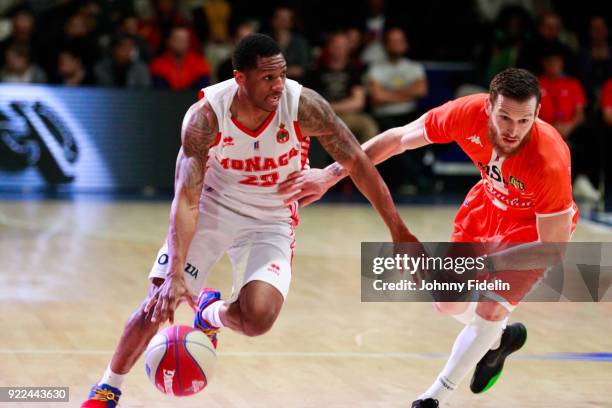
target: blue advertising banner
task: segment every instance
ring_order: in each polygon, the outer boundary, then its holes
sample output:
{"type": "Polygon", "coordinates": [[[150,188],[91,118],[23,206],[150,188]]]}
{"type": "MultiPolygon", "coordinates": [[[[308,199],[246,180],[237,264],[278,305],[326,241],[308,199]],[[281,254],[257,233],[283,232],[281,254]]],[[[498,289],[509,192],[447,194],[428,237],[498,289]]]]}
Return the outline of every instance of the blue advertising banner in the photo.
{"type": "Polygon", "coordinates": [[[51,187],[64,192],[106,192],[136,190],[151,187],[157,189],[172,189],[175,160],[180,144],[180,127],[183,115],[196,98],[193,92],[180,93],[149,90],[135,91],[95,88],[70,88],[49,86],[1,84],[0,89],[0,192],[42,191],[51,187]]]}

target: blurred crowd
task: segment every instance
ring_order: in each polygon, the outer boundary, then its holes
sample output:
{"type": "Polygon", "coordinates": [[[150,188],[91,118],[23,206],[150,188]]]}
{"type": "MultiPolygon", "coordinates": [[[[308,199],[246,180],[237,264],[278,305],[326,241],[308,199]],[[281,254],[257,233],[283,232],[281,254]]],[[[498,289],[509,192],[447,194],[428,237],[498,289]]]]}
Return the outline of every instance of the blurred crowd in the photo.
{"type": "MultiPolygon", "coordinates": [[[[178,90],[197,89],[232,77],[231,55],[233,44],[252,32],[267,32],[280,43],[288,64],[288,76],[321,93],[362,142],[391,127],[402,125],[422,114],[421,100],[428,96],[427,64],[419,61],[468,62],[474,71],[471,82],[456,84],[456,96],[486,90],[489,79],[507,67],[525,67],[539,76],[543,91],[541,117],[555,126],[573,149],[576,190],[588,197],[596,200],[602,172],[603,154],[610,146],[612,123],[612,45],[609,32],[610,5],[586,1],[579,12],[557,0],[493,0],[405,2],[388,0],[334,1],[333,7],[321,0],[279,2],[238,0],[2,0],[0,10],[0,82],[56,84],[66,86],[100,86],[139,89],[148,88],[178,90]]],[[[412,193],[428,189],[429,151],[422,149],[408,160],[399,158],[389,163],[390,187],[412,193]]]]}

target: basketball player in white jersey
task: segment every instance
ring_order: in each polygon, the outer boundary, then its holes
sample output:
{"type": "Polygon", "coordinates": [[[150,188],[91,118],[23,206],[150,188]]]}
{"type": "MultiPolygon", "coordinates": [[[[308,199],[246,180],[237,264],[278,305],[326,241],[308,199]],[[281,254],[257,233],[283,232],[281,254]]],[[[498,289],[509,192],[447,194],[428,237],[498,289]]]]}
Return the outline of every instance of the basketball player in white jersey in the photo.
{"type": "Polygon", "coordinates": [[[88,399],[81,407],[114,408],[118,402],[123,378],[135,363],[161,325],[168,320],[172,323],[176,306],[184,300],[197,308],[195,323],[217,346],[217,333],[222,326],[249,336],[258,336],[268,331],[277,318],[289,289],[294,242],[294,231],[298,221],[297,203],[284,204],[286,197],[277,193],[278,187],[289,175],[307,166],[308,136],[315,136],[334,159],[346,169],[361,192],[367,197],[386,223],[395,242],[415,241],[398,214],[387,188],[377,171],[345,124],[336,116],[328,103],[317,93],[285,78],[287,66],[278,44],[268,36],[255,34],[241,40],[233,54],[234,78],[202,90],[201,99],[188,110],[182,125],[182,146],[176,163],[175,194],[172,204],[166,243],[161,249],[149,276],[152,282],[151,291],[142,305],[129,319],[114,355],[101,380],[93,386],[88,399]],[[233,264],[234,292],[228,300],[221,301],[219,292],[203,289],[195,306],[195,296],[204,286],[208,273],[225,252],[233,264]]]}

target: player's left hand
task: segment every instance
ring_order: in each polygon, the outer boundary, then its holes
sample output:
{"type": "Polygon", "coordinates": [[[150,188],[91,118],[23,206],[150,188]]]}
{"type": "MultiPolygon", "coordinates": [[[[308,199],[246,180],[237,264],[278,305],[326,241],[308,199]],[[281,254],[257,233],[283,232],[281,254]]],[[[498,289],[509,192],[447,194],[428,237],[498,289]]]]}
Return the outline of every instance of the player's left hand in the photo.
{"type": "Polygon", "coordinates": [[[286,180],[279,185],[278,193],[281,195],[291,195],[283,201],[289,204],[299,199],[300,206],[304,207],[320,199],[334,183],[325,169],[318,169],[314,168],[295,172],[290,174],[286,180]]]}
{"type": "Polygon", "coordinates": [[[405,225],[402,225],[391,232],[392,241],[395,243],[418,243],[420,242],[416,236],[411,233],[405,225]]]}
{"type": "Polygon", "coordinates": [[[189,290],[184,278],[180,276],[168,276],[163,283],[151,297],[144,310],[146,315],[153,307],[153,311],[150,322],[162,324],[168,319],[172,325],[174,322],[174,313],[176,308],[181,301],[186,300],[193,309],[195,306],[194,297],[189,290]]]}

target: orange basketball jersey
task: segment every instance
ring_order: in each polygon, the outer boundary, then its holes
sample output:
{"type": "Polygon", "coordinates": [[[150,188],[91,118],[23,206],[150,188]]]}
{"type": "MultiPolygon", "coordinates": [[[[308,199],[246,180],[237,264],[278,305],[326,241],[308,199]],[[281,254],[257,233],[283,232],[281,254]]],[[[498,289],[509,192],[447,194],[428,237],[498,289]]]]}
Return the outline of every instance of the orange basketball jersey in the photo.
{"type": "Polygon", "coordinates": [[[536,120],[529,138],[518,152],[508,157],[501,157],[494,150],[488,136],[488,116],[485,109],[488,94],[477,94],[456,99],[430,111],[426,118],[425,128],[427,140],[433,143],[445,143],[455,141],[481,171],[482,182],[487,198],[502,212],[509,217],[535,221],[536,216],[549,216],[577,210],[572,195],[570,156],[568,147],[554,127],[539,119],[536,120]]]}

